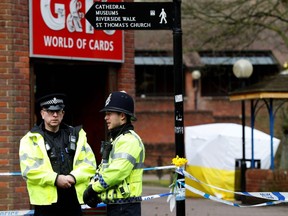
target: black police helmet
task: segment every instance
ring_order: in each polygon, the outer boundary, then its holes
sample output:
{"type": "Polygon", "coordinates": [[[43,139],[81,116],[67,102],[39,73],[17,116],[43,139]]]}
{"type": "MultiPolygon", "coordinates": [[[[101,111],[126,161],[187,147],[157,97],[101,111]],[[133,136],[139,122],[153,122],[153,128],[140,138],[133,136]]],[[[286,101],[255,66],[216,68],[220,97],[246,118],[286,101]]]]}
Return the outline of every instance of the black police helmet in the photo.
{"type": "Polygon", "coordinates": [[[134,102],[131,96],[129,95],[124,91],[121,91],[117,92],[113,92],[109,95],[107,99],[106,98],[105,107],[99,112],[108,112],[106,111],[119,112],[124,113],[130,116],[132,121],[136,121],[137,120],[134,114],[134,102]]]}
{"type": "Polygon", "coordinates": [[[37,101],[40,107],[48,110],[55,111],[59,110],[64,109],[65,105],[64,102],[65,94],[59,93],[52,93],[54,94],[49,94],[42,97],[37,100],[39,101],[37,101]]]}

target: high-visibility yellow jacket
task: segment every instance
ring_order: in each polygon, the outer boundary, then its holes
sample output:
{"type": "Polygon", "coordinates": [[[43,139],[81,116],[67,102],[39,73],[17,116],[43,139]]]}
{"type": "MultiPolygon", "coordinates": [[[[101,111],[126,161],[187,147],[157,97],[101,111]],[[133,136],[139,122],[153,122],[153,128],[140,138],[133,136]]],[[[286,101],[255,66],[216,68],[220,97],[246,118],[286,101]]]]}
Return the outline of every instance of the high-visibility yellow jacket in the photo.
{"type": "Polygon", "coordinates": [[[123,203],[123,199],[130,200],[127,202],[140,200],[136,198],[141,198],[142,192],[142,181],[143,171],[145,156],[145,149],[140,137],[132,130],[128,130],[130,132],[122,134],[114,139],[112,143],[112,149],[110,153],[108,162],[103,164],[103,159],[98,173],[99,177],[92,185],[93,190],[100,194],[103,202],[110,203],[117,202],[117,200],[122,200],[121,203],[123,203]]]}
{"type": "MultiPolygon", "coordinates": [[[[57,173],[53,171],[45,146],[43,136],[38,132],[33,132],[29,131],[20,141],[19,155],[20,159],[20,166],[22,175],[26,182],[31,204],[34,205],[50,205],[57,202],[57,188],[55,184],[57,173]]],[[[91,177],[95,175],[96,167],[97,167],[95,157],[93,152],[87,141],[86,133],[82,128],[78,135],[78,140],[73,162],[73,170],[69,173],[74,176],[76,180],[75,187],[79,203],[83,205],[83,193],[89,184],[91,177]]]]}

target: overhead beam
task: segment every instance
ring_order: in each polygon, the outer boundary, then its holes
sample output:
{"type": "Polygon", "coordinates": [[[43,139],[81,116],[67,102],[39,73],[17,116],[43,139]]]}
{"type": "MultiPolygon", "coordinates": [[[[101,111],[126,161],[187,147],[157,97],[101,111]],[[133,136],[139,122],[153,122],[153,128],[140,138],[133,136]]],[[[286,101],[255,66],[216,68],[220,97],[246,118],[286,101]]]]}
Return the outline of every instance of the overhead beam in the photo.
{"type": "Polygon", "coordinates": [[[230,95],[229,98],[230,101],[249,100],[256,99],[288,99],[288,93],[282,92],[257,92],[253,93],[241,94],[230,95]]]}

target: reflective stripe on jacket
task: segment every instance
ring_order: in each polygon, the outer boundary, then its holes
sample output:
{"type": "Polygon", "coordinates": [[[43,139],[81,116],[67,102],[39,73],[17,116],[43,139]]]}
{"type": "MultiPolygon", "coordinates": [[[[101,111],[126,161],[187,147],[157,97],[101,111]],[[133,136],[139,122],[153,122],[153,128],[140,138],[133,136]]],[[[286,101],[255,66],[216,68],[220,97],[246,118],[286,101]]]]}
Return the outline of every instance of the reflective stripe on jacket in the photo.
{"type": "MultiPolygon", "coordinates": [[[[36,132],[33,133],[30,131],[21,139],[20,144],[19,152],[21,173],[26,182],[31,204],[34,205],[50,205],[57,202],[57,188],[55,184],[57,173],[53,171],[44,143],[44,138],[40,133],[36,132]]],[[[89,184],[90,179],[95,173],[97,167],[95,157],[91,148],[87,142],[85,130],[81,129],[78,136],[77,146],[73,162],[73,169],[70,174],[74,176],[76,180],[76,184],[75,187],[79,203],[83,204],[83,193],[89,184]]]]}
{"type": "Polygon", "coordinates": [[[96,192],[101,193],[101,197],[104,202],[108,200],[112,201],[118,199],[129,198],[134,197],[138,197],[142,195],[142,179],[145,156],[145,149],[140,137],[131,129],[128,133],[122,134],[115,139],[112,143],[112,149],[109,156],[109,160],[107,164],[102,164],[99,172],[100,180],[93,183],[92,187],[96,192]]]}

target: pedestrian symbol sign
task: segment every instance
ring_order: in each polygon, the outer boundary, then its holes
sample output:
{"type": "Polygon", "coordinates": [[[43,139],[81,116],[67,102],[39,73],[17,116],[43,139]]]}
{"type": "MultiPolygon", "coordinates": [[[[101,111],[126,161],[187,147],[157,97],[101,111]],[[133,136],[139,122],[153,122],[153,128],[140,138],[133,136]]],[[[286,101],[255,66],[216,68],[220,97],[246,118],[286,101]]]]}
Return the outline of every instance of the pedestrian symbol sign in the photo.
{"type": "Polygon", "coordinates": [[[111,3],[103,2],[95,2],[85,15],[85,17],[96,30],[121,30],[129,29],[148,30],[153,29],[164,30],[168,30],[173,28],[173,2],[163,2],[159,3],[153,2],[109,2],[111,3]]]}
{"type": "Polygon", "coordinates": [[[164,20],[165,24],[167,24],[166,16],[167,16],[165,11],[163,7],[162,10],[159,16],[160,18],[161,16],[160,23],[161,24],[162,24],[164,20]]]}

